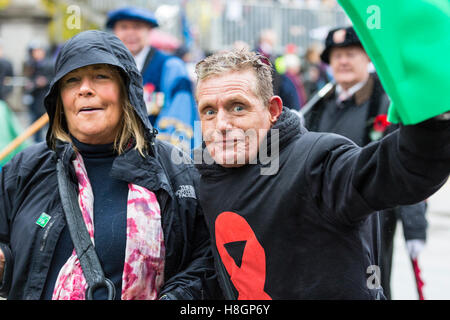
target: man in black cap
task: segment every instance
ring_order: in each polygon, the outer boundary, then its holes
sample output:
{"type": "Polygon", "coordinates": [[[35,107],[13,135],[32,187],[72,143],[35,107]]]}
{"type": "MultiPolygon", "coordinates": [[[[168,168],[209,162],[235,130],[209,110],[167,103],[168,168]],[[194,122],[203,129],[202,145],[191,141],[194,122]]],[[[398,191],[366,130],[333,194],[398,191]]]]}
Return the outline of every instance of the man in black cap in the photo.
{"type": "Polygon", "coordinates": [[[305,117],[307,128],[312,131],[333,132],[346,136],[362,147],[373,140],[378,140],[382,136],[373,132],[374,121],[387,113],[390,101],[375,73],[369,73],[370,60],[353,28],[352,27],[330,30],[325,42],[325,48],[321,55],[322,61],[330,65],[336,84],[323,99],[318,102],[305,117]]]}
{"type": "MultiPolygon", "coordinates": [[[[321,55],[322,61],[330,65],[336,83],[332,88],[305,116],[306,127],[311,131],[328,132],[336,133],[347,137],[360,146],[364,146],[371,142],[379,139],[396,128],[387,122],[387,113],[390,101],[381,84],[376,73],[369,73],[370,60],[363,47],[353,27],[332,29],[325,40],[325,48],[321,55]]],[[[427,221],[425,217],[426,207],[424,201],[413,205],[398,207],[382,211],[370,217],[374,234],[365,236],[372,238],[373,250],[380,253],[377,265],[380,265],[381,281],[386,297],[390,300],[390,278],[393,249],[393,241],[397,219],[402,219],[405,238],[411,257],[415,254],[415,258],[422,247],[426,238],[427,221]],[[381,229],[377,226],[381,225],[381,229]]]]}
{"type": "Polygon", "coordinates": [[[159,131],[157,138],[170,142],[188,152],[195,146],[193,134],[194,124],[198,119],[197,111],[191,83],[185,64],[181,59],[164,53],[149,44],[151,30],[159,26],[156,17],[149,10],[133,7],[125,7],[109,12],[106,27],[113,30],[116,36],[121,40],[134,56],[136,64],[143,77],[144,95],[151,124],[159,131]]]}

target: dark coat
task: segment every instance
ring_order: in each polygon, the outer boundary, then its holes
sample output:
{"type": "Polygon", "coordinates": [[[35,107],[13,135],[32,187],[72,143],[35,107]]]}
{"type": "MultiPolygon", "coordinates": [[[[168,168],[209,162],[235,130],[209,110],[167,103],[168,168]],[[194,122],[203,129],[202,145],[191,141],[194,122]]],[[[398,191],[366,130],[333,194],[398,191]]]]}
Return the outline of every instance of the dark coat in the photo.
{"type": "Polygon", "coordinates": [[[349,99],[339,104],[337,103],[335,89],[333,90],[315,105],[309,113],[305,115],[305,126],[311,131],[336,133],[347,137],[360,146],[363,146],[372,141],[371,135],[376,115],[387,114],[390,101],[381,84],[376,74],[371,74],[365,85],[349,99]]]}
{"type": "MultiPolygon", "coordinates": [[[[133,148],[129,148],[115,159],[110,175],[114,178],[142,186],[155,193],[161,209],[162,225],[166,250],[164,276],[165,282],[160,293],[174,299],[202,299],[208,297],[208,287],[215,277],[209,238],[201,209],[196,198],[194,186],[197,174],[195,168],[186,159],[177,164],[172,161],[172,155],[181,152],[168,144],[155,140],[153,131],[146,114],[142,93],[142,79],[131,55],[118,38],[110,34],[97,31],[86,31],[69,40],[63,47],[56,63],[56,75],[45,101],[51,128],[55,111],[55,103],[58,92],[57,81],[70,71],[90,64],[105,63],[117,66],[126,78],[129,99],[145,128],[150,151],[143,157],[133,148]],[[192,192],[181,192],[188,189],[192,192]]],[[[72,162],[74,151],[72,145],[58,140],[54,150],[50,148],[50,131],[47,135],[47,144],[41,143],[33,146],[20,153],[2,168],[0,175],[0,246],[6,257],[6,265],[3,279],[0,283],[0,293],[10,299],[40,299],[58,239],[66,223],[60,197],[67,196],[58,192],[58,182],[56,172],[56,163],[59,158],[69,169],[73,183],[77,183],[72,162]],[[37,225],[36,221],[43,211],[52,217],[44,227],[37,225]]]]}

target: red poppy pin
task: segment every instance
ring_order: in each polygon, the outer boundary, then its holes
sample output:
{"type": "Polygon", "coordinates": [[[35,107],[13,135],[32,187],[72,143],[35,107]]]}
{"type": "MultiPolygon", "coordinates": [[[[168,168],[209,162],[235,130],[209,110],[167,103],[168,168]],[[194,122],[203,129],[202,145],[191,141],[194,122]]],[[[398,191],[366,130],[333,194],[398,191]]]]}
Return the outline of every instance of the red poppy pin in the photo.
{"type": "Polygon", "coordinates": [[[391,123],[387,120],[387,115],[385,114],[381,114],[376,116],[374,120],[372,129],[370,133],[370,137],[372,141],[375,141],[380,139],[383,135],[387,128],[391,123]]]}

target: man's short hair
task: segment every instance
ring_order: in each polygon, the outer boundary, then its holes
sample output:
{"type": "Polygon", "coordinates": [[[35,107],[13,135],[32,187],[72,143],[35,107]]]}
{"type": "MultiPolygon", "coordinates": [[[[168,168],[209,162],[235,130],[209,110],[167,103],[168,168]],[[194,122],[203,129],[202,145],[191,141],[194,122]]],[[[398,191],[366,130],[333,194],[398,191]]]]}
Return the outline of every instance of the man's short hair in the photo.
{"type": "Polygon", "coordinates": [[[196,65],[197,83],[207,78],[221,75],[225,73],[236,71],[242,71],[250,69],[254,71],[257,79],[256,88],[254,88],[254,92],[265,104],[269,103],[271,97],[274,95],[272,81],[272,66],[269,60],[265,57],[255,52],[249,51],[245,49],[236,49],[229,51],[224,51],[216,53],[202,60],[196,65]]]}

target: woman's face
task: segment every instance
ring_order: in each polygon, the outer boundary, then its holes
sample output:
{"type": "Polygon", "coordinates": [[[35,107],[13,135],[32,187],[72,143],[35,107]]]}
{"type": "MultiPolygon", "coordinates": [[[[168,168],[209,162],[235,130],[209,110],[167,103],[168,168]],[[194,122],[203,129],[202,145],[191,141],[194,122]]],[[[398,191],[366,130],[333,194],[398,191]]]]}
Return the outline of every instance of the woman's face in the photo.
{"type": "Polygon", "coordinates": [[[121,103],[119,74],[107,65],[98,64],[84,67],[75,70],[65,75],[61,80],[60,92],[65,116],[70,134],[81,142],[88,144],[105,144],[113,142],[120,127],[123,112],[121,103]]]}

